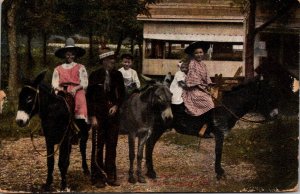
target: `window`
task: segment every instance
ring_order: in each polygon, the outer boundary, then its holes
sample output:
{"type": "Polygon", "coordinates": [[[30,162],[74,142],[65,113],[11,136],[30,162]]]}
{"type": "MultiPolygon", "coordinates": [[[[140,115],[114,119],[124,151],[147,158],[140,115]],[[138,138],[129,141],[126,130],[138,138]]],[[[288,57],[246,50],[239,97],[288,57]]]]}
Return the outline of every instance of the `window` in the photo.
{"type": "MultiPolygon", "coordinates": [[[[145,58],[152,59],[183,59],[186,55],[183,50],[192,42],[182,41],[173,41],[161,40],[147,39],[145,49],[145,58]]],[[[209,42],[210,46],[205,56],[205,60],[228,61],[243,61],[243,43],[220,42],[209,42]]]]}

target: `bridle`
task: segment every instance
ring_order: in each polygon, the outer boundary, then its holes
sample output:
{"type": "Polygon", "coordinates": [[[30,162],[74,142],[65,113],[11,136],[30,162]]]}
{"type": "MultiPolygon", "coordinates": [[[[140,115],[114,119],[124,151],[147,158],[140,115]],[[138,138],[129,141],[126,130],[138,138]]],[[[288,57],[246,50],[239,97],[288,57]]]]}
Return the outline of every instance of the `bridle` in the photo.
{"type": "MultiPolygon", "coordinates": [[[[238,120],[240,120],[246,122],[256,123],[261,124],[267,123],[268,121],[267,119],[257,120],[258,121],[247,119],[242,117],[238,117],[232,110],[225,105],[219,100],[207,91],[203,89],[200,88],[200,90],[201,90],[210,96],[227,111],[234,117],[238,120]]],[[[259,81],[259,88],[258,93],[261,93],[259,92],[261,88],[261,84],[259,81]]],[[[259,97],[256,100],[255,107],[257,106],[259,97]]]]}
{"type": "MultiPolygon", "coordinates": [[[[48,158],[53,156],[57,153],[69,130],[66,129],[64,134],[58,145],[56,149],[52,154],[48,155],[44,155],[39,152],[34,143],[33,134],[36,130],[37,132],[38,124],[35,130],[32,130],[30,127],[30,135],[32,144],[36,152],[40,155],[48,158]]],[[[38,101],[38,104],[39,108],[38,113],[40,113],[40,95],[39,97],[40,92],[39,85],[35,88],[29,85],[24,85],[24,88],[28,88],[36,92],[34,100],[34,103],[30,112],[29,117],[30,119],[31,117],[33,112],[36,107],[38,101]]],[[[58,97],[61,97],[64,101],[66,105],[69,112],[70,113],[70,109],[71,110],[67,102],[66,103],[66,99],[60,96],[56,96],[58,97]]],[[[70,124],[72,123],[71,113],[70,115],[69,113],[69,121],[67,126],[65,127],[70,128],[70,124]]]]}
{"type": "Polygon", "coordinates": [[[38,88],[35,88],[29,85],[25,85],[24,88],[28,88],[36,92],[34,99],[33,105],[29,115],[29,118],[31,118],[34,110],[36,108],[37,102],[38,101],[39,108],[38,113],[40,112],[40,103],[39,92],[40,94],[39,86],[36,87],[38,88]]]}

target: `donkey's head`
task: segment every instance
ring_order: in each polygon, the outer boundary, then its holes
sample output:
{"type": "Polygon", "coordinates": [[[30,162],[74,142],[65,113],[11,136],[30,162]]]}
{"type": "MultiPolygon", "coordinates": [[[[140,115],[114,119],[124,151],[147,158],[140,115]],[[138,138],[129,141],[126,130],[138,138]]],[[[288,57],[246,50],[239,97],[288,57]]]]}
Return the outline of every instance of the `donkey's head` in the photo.
{"type": "Polygon", "coordinates": [[[258,112],[262,113],[265,117],[265,118],[270,120],[276,118],[279,112],[278,109],[279,97],[279,93],[276,82],[272,81],[274,80],[269,80],[263,79],[262,75],[259,80],[256,81],[257,88],[258,92],[256,108],[258,112]]]}
{"type": "Polygon", "coordinates": [[[164,122],[168,123],[173,120],[173,116],[171,108],[171,102],[172,94],[168,87],[165,85],[155,81],[155,80],[150,79],[152,80],[147,80],[145,81],[149,84],[148,85],[141,95],[141,100],[145,102],[149,103],[153,110],[159,114],[164,122]]]}
{"type": "Polygon", "coordinates": [[[38,75],[33,81],[27,80],[22,80],[24,81],[24,85],[19,95],[19,100],[18,109],[16,117],[16,121],[19,126],[22,127],[26,126],[29,122],[32,116],[36,114],[38,110],[39,91],[39,86],[42,81],[45,77],[46,71],[44,71],[38,75]]]}

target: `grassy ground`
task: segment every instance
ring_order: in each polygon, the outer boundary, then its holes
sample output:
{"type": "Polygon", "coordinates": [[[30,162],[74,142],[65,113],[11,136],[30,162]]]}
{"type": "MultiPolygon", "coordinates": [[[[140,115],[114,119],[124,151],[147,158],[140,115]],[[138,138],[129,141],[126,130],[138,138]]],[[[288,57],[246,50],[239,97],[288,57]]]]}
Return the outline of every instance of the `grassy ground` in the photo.
{"type": "MultiPolygon", "coordinates": [[[[235,127],[225,139],[223,155],[223,164],[237,165],[243,162],[252,164],[255,166],[256,174],[255,179],[251,179],[235,183],[235,185],[224,185],[222,190],[236,190],[232,187],[240,188],[247,187],[247,191],[262,192],[271,192],[293,188],[298,182],[298,152],[299,120],[295,118],[290,119],[284,118],[286,119],[279,119],[272,123],[261,125],[254,127],[235,127]]],[[[170,133],[162,137],[164,141],[170,144],[175,144],[194,149],[199,149],[199,139],[191,136],[170,133]]],[[[202,153],[206,155],[210,153],[202,153]]],[[[243,169],[246,170],[247,166],[243,169]]]]}

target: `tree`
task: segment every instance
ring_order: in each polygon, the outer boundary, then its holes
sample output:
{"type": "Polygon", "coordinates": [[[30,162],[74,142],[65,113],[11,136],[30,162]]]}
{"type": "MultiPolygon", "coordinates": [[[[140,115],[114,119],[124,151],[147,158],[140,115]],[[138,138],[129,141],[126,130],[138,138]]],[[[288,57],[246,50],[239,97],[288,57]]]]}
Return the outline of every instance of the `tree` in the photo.
{"type": "Polygon", "coordinates": [[[16,20],[16,16],[18,8],[19,8],[20,2],[19,0],[6,0],[8,1],[4,1],[4,12],[6,20],[7,32],[8,41],[9,59],[9,68],[8,89],[8,95],[12,101],[13,108],[16,109],[17,99],[16,92],[19,85],[19,66],[17,58],[18,58],[17,53],[18,53],[17,44],[17,37],[16,20]]]}
{"type": "MultiPolygon", "coordinates": [[[[146,0],[142,1],[136,0],[124,0],[126,1],[119,0],[115,0],[117,1],[112,1],[108,4],[106,4],[107,7],[103,10],[111,10],[109,18],[112,18],[112,22],[110,22],[111,25],[107,28],[109,33],[113,39],[117,44],[116,54],[120,54],[120,49],[123,42],[126,38],[130,38],[131,51],[133,55],[133,49],[135,44],[138,44],[140,53],[139,54],[140,58],[139,61],[143,60],[142,59],[142,51],[143,29],[143,24],[141,21],[137,21],[137,17],[140,13],[149,17],[150,17],[150,14],[148,6],[150,4],[154,4],[160,2],[159,0],[146,0]]],[[[138,71],[142,70],[139,63],[138,65],[138,71]]]]}
{"type": "Polygon", "coordinates": [[[292,9],[299,6],[299,2],[296,0],[234,0],[234,2],[242,5],[243,11],[245,13],[246,21],[246,31],[245,54],[245,75],[246,79],[252,78],[254,75],[254,47],[255,37],[257,34],[276,21],[277,21],[283,17],[288,15],[292,9]],[[258,5],[263,9],[270,13],[270,18],[261,25],[256,28],[256,13],[258,5]]]}

